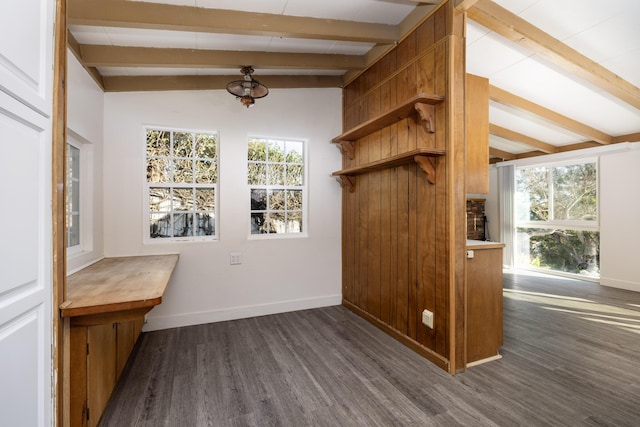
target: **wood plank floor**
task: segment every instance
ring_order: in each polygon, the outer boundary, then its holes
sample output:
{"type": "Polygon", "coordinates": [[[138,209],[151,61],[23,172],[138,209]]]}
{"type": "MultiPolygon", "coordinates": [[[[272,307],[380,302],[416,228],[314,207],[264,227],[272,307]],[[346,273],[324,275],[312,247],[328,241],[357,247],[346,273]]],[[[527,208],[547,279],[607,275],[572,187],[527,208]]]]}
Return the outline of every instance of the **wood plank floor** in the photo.
{"type": "Polygon", "coordinates": [[[102,419],[100,426],[517,426],[640,426],[640,294],[573,280],[505,273],[503,359],[470,368],[463,374],[450,376],[341,306],[332,307],[153,332],[143,334],[102,419]]]}

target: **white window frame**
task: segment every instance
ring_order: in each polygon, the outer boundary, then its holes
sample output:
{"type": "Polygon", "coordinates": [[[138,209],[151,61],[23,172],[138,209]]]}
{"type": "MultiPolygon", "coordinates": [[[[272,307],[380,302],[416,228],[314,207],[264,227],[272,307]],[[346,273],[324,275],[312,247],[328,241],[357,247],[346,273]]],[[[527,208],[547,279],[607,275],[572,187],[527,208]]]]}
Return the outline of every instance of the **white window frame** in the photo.
{"type": "MultiPolygon", "coordinates": [[[[66,248],[66,254],[68,258],[73,258],[87,252],[93,251],[93,180],[92,171],[94,170],[93,163],[93,144],[69,129],[67,129],[67,144],[68,144],[78,149],[80,154],[79,163],[80,167],[79,182],[79,218],[80,226],[79,231],[80,235],[79,244],[66,248]]],[[[66,191],[71,191],[68,187],[66,191]]]]}
{"type": "MultiPolygon", "coordinates": [[[[219,241],[220,231],[220,210],[219,206],[220,196],[219,192],[220,170],[220,134],[219,130],[186,128],[157,125],[144,125],[142,135],[142,159],[143,163],[142,167],[143,191],[143,244],[161,244],[182,243],[205,242],[215,242],[219,241]],[[149,189],[152,187],[162,187],[171,188],[174,183],[153,183],[147,181],[147,152],[146,147],[148,130],[159,130],[173,132],[216,135],[217,140],[216,151],[216,161],[217,179],[215,184],[188,184],[180,183],[176,187],[189,188],[213,188],[215,192],[214,225],[215,227],[213,235],[205,236],[188,236],[153,238],[150,235],[150,214],[149,189]]],[[[174,158],[172,152],[170,158],[174,158]]]]}
{"type": "Polygon", "coordinates": [[[298,238],[305,238],[309,236],[308,227],[308,192],[309,146],[308,139],[304,138],[286,137],[277,137],[261,135],[248,135],[246,140],[245,153],[245,170],[247,174],[245,181],[247,184],[247,200],[249,203],[249,211],[247,231],[249,240],[293,239],[298,238]],[[278,185],[254,185],[248,183],[248,169],[249,161],[247,157],[248,149],[248,144],[250,139],[262,139],[268,141],[281,141],[285,142],[289,141],[302,143],[303,147],[303,186],[278,185]],[[250,206],[251,194],[251,189],[282,190],[302,190],[302,232],[288,233],[269,233],[253,234],[251,228],[251,215],[252,211],[250,206]]]}
{"type": "MultiPolygon", "coordinates": [[[[567,220],[558,220],[553,218],[554,208],[553,203],[554,203],[552,178],[552,174],[548,174],[549,202],[549,215],[551,219],[544,221],[520,221],[516,211],[515,220],[515,228],[555,228],[568,230],[591,231],[599,231],[600,218],[599,205],[600,194],[599,187],[599,163],[598,158],[582,158],[574,160],[566,160],[561,162],[547,163],[523,166],[516,166],[515,176],[515,180],[517,176],[518,170],[525,169],[545,167],[550,170],[556,167],[580,165],[590,163],[595,163],[596,171],[596,187],[597,191],[596,202],[597,221],[567,220]]],[[[513,208],[517,210],[517,201],[513,208]]]]}

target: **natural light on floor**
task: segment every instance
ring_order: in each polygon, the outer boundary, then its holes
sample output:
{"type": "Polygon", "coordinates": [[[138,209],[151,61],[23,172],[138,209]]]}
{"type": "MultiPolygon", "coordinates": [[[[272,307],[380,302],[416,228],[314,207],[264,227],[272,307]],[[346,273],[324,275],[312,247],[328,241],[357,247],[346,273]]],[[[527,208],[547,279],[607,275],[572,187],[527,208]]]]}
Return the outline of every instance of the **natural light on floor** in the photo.
{"type": "MultiPolygon", "coordinates": [[[[509,299],[540,304],[543,309],[573,314],[585,320],[618,326],[628,331],[640,334],[640,312],[635,310],[594,302],[587,299],[535,292],[508,289],[504,289],[504,296],[509,299]]],[[[638,304],[627,304],[631,307],[640,307],[638,304]]]]}

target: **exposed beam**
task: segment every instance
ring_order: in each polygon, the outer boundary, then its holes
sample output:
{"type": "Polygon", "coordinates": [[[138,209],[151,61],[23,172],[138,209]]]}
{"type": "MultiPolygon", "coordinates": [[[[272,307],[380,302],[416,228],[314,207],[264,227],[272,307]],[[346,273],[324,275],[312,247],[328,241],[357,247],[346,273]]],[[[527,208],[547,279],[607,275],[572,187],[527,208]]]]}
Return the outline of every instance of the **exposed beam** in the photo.
{"type": "Polygon", "coordinates": [[[274,69],[280,68],[344,70],[365,68],[365,56],[351,55],[267,52],[236,51],[163,48],[130,47],[97,45],[81,45],[80,49],[83,65],[93,67],[143,67],[214,68],[237,68],[247,65],[251,65],[274,69]]]}
{"type": "Polygon", "coordinates": [[[479,0],[468,12],[469,18],[510,40],[529,49],[537,54],[569,72],[582,78],[636,108],[640,109],[640,89],[582,54],[546,33],[504,8],[489,0],[479,0]]]}
{"type": "MultiPolygon", "coordinates": [[[[190,90],[209,90],[224,89],[230,81],[240,79],[239,75],[225,76],[215,75],[217,76],[107,76],[103,77],[106,92],[147,91],[190,90]]],[[[342,76],[299,76],[265,75],[259,77],[259,81],[271,89],[282,88],[315,88],[342,87],[342,76]]]]}
{"type": "Polygon", "coordinates": [[[259,35],[299,38],[337,40],[376,43],[393,43],[400,37],[397,26],[341,20],[313,18],[195,7],[133,1],[113,0],[69,0],[69,21],[71,25],[84,25],[172,30],[234,34],[259,35]]]}
{"type": "Polygon", "coordinates": [[[622,135],[614,137],[614,143],[625,142],[640,142],[640,132],[636,132],[638,133],[626,134],[628,135],[622,135]]]}
{"type": "Polygon", "coordinates": [[[516,158],[516,155],[493,147],[489,147],[489,154],[490,156],[502,158],[504,160],[512,160],[516,158]]]}
{"type": "Polygon", "coordinates": [[[472,6],[480,0],[456,0],[456,5],[455,7],[456,13],[463,13],[470,9],[472,6]]]}
{"type": "Polygon", "coordinates": [[[546,121],[562,128],[594,140],[601,144],[609,144],[613,142],[613,137],[607,134],[589,126],[560,114],[554,111],[511,93],[490,84],[490,91],[489,95],[491,100],[511,107],[517,109],[525,111],[546,121]]]}
{"type": "Polygon", "coordinates": [[[494,124],[490,124],[489,129],[489,133],[511,141],[522,143],[545,153],[558,153],[558,147],[528,136],[494,124]]]}
{"type": "Polygon", "coordinates": [[[67,47],[69,48],[76,58],[83,66],[87,72],[104,92],[104,84],[103,77],[95,67],[87,67],[82,64],[82,59],[80,49],[80,45],[70,31],[67,31],[67,47]]]}

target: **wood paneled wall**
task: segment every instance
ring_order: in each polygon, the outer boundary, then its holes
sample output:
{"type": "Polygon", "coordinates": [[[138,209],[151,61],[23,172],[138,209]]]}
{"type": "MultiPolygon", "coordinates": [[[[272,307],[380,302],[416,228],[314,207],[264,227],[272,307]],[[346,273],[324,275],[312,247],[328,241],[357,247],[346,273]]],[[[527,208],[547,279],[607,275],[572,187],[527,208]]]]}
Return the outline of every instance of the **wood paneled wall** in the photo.
{"type": "MultiPolygon", "coordinates": [[[[436,184],[429,183],[426,175],[415,163],[355,176],[354,192],[343,189],[343,304],[376,324],[445,369],[450,369],[452,342],[452,286],[452,238],[450,191],[451,167],[448,153],[436,159],[436,184]],[[424,309],[434,312],[434,329],[423,326],[421,314],[424,309]]],[[[454,20],[452,7],[445,3],[393,49],[343,89],[343,127],[345,132],[420,93],[442,95],[446,101],[435,105],[435,133],[429,133],[421,120],[414,115],[358,140],[355,144],[354,159],[344,155],[343,168],[349,168],[419,148],[451,149],[452,100],[446,99],[451,93],[451,34],[454,20]]]]}

